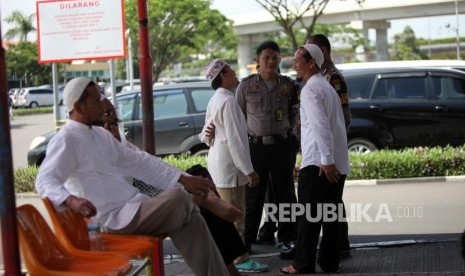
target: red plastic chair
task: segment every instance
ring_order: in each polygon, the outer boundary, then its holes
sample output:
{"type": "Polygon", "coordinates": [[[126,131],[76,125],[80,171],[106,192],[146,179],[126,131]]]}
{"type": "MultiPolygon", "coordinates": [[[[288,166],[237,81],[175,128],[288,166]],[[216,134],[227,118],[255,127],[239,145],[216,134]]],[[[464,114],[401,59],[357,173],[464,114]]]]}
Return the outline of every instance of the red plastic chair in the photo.
{"type": "MultiPolygon", "coordinates": [[[[105,252],[115,253],[130,258],[147,258],[149,261],[146,271],[146,275],[150,276],[153,272],[156,275],[164,275],[163,255],[160,250],[160,245],[165,236],[159,236],[155,237],[149,236],[130,235],[108,234],[102,234],[105,246],[105,252]],[[153,261],[156,265],[152,265],[153,261]]],[[[90,251],[90,242],[88,236],[86,219],[75,213],[69,208],[62,206],[63,210],[57,211],[51,202],[48,198],[44,198],[43,202],[50,216],[55,231],[58,238],[65,248],[72,252],[90,251]]]]}
{"type": "Polygon", "coordinates": [[[132,266],[128,259],[114,254],[102,252],[71,252],[67,250],[61,245],[43,217],[34,206],[27,204],[17,208],[18,231],[19,235],[20,248],[28,273],[32,276],[64,276],[62,275],[75,276],[106,275],[110,276],[125,275],[131,270],[132,266]]]}

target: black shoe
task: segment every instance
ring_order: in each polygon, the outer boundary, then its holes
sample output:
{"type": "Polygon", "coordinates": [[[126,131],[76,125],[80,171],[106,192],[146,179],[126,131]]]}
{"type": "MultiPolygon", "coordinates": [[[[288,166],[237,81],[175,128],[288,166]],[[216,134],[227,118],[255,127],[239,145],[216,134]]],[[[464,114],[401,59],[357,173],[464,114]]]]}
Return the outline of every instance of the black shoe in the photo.
{"type": "Polygon", "coordinates": [[[266,238],[258,236],[260,237],[257,238],[255,243],[259,245],[274,245],[275,243],[275,237],[266,237],[266,238]]]}
{"type": "Polygon", "coordinates": [[[350,258],[351,256],[350,249],[347,249],[340,251],[340,257],[341,261],[343,259],[350,258]]]}
{"type": "Polygon", "coordinates": [[[280,258],[285,260],[294,259],[296,254],[296,248],[294,247],[291,248],[285,251],[282,251],[280,254],[280,258]]]}

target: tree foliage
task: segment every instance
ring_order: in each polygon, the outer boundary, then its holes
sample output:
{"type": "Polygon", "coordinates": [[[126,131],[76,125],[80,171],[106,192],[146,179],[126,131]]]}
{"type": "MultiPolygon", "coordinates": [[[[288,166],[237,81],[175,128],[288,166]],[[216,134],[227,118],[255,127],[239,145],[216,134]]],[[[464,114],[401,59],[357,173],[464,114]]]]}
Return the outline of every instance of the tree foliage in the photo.
{"type": "Polygon", "coordinates": [[[22,14],[20,11],[14,11],[4,19],[5,22],[13,25],[13,27],[7,31],[4,35],[4,40],[12,40],[19,37],[19,41],[26,42],[29,34],[34,32],[37,30],[34,26],[35,14],[27,15],[22,14]]]}
{"type": "Polygon", "coordinates": [[[426,55],[421,53],[418,45],[417,44],[417,40],[414,32],[410,26],[405,26],[403,33],[397,34],[394,37],[393,53],[392,60],[414,60],[427,59],[426,55]]]}
{"type": "MultiPolygon", "coordinates": [[[[323,13],[330,0],[254,0],[272,15],[275,20],[283,29],[284,33],[288,36],[294,51],[298,48],[300,44],[304,43],[304,41],[298,41],[299,36],[298,32],[302,30],[304,31],[304,37],[306,38],[314,33],[314,29],[318,19],[323,13]],[[309,13],[311,13],[311,23],[307,25],[304,22],[304,17],[309,13]]],[[[357,4],[361,4],[366,0],[356,0],[357,4]]],[[[338,0],[343,1],[345,0],[338,0]]]]}
{"type": "MultiPolygon", "coordinates": [[[[198,0],[180,0],[176,1],[168,0],[148,0],[149,43],[153,64],[153,82],[159,78],[161,72],[168,67],[180,63],[192,62],[199,59],[198,53],[203,53],[202,57],[209,59],[213,57],[218,57],[226,59],[234,57],[225,49],[232,49],[236,47],[236,42],[232,27],[232,23],[217,10],[210,8],[210,1],[198,0]]],[[[127,26],[130,30],[134,41],[138,43],[138,25],[137,0],[128,0],[125,2],[127,26]]],[[[134,45],[136,51],[138,45],[134,45]]]]}
{"type": "Polygon", "coordinates": [[[38,52],[37,43],[30,42],[24,41],[26,42],[20,42],[16,45],[11,45],[6,52],[7,72],[7,76],[10,78],[20,78],[24,80],[26,86],[36,86],[48,83],[51,83],[51,66],[38,63],[38,52]]]}

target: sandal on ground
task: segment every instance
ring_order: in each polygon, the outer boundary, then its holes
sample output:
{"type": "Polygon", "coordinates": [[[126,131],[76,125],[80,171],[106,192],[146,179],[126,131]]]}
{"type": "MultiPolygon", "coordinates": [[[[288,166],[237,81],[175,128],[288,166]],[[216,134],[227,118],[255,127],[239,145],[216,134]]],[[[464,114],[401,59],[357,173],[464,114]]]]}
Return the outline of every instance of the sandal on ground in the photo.
{"type": "Polygon", "coordinates": [[[268,272],[270,269],[268,265],[260,263],[254,260],[248,259],[250,260],[244,261],[246,262],[239,263],[235,265],[237,270],[240,272],[245,273],[257,273],[268,272]]]}
{"type": "Polygon", "coordinates": [[[282,267],[280,270],[281,275],[294,274],[299,274],[299,272],[292,266],[294,265],[290,265],[288,266],[282,267]]]}

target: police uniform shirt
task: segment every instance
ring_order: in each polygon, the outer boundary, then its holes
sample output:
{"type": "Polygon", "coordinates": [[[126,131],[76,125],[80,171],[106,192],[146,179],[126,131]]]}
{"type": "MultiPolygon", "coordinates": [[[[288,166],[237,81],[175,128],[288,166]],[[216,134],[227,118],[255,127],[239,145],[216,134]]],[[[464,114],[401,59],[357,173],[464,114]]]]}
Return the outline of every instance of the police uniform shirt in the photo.
{"type": "Polygon", "coordinates": [[[327,67],[323,70],[322,75],[331,85],[336,91],[339,97],[343,110],[345,124],[347,129],[350,124],[351,120],[351,115],[349,107],[349,101],[347,85],[344,78],[342,74],[336,67],[333,62],[330,62],[327,67]]]}
{"type": "Polygon", "coordinates": [[[236,91],[236,97],[240,107],[246,117],[248,134],[254,136],[259,136],[280,135],[284,137],[288,137],[288,132],[294,124],[295,114],[299,111],[295,109],[298,102],[298,97],[297,93],[299,89],[298,84],[290,78],[285,76],[279,75],[273,88],[269,90],[264,80],[257,74],[252,74],[241,81],[236,91]]]}

